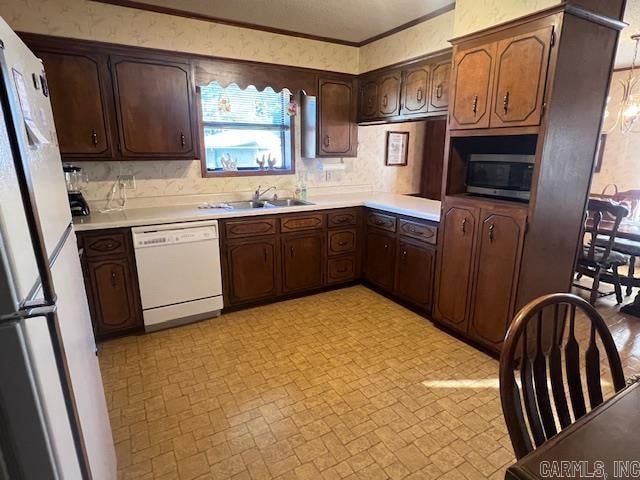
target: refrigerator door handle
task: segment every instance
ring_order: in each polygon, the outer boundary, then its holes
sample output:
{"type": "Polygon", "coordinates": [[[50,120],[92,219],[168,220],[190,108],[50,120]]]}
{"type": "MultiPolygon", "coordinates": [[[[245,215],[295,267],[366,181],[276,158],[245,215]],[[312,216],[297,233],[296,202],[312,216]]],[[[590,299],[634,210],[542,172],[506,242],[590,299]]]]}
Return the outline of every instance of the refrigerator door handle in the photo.
{"type": "Polygon", "coordinates": [[[25,307],[15,312],[0,317],[0,323],[11,322],[15,322],[37,317],[48,317],[48,316],[56,313],[57,307],[55,303],[41,302],[43,303],[26,304],[25,307]]]}

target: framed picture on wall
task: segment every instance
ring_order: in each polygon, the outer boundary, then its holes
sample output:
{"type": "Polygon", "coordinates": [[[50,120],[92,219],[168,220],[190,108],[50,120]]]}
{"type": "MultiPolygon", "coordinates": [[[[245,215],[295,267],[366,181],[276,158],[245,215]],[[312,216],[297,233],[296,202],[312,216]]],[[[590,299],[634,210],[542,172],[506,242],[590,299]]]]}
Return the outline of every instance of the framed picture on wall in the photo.
{"type": "Polygon", "coordinates": [[[594,171],[595,173],[599,173],[601,171],[603,158],[605,147],[607,136],[608,135],[604,133],[600,135],[596,153],[596,157],[594,171]]]}
{"type": "Polygon", "coordinates": [[[386,146],[385,165],[390,166],[406,166],[408,161],[408,150],[409,132],[395,132],[387,131],[386,146]]]}

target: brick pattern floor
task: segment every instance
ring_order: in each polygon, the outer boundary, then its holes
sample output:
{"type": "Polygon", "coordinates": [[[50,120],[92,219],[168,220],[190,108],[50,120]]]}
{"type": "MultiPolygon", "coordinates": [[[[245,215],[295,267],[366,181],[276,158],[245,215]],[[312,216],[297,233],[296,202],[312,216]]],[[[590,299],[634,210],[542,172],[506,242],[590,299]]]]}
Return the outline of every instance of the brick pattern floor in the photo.
{"type": "MultiPolygon", "coordinates": [[[[498,362],[438,329],[428,321],[364,287],[358,286],[234,313],[200,323],[148,335],[119,339],[102,344],[100,360],[122,479],[244,479],[249,480],[272,479],[503,479],[505,469],[514,459],[500,408],[497,374],[498,362]]],[[[639,346],[619,328],[615,335],[633,369],[640,366],[639,346]]],[[[622,322],[613,312],[607,319],[614,327],[622,322]]]]}

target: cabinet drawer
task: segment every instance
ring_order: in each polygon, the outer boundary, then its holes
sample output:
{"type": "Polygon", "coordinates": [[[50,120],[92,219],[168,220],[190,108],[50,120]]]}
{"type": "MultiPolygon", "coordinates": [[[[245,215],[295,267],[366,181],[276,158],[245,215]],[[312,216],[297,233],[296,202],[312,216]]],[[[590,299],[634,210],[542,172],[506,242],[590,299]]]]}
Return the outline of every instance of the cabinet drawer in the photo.
{"type": "Polygon", "coordinates": [[[329,258],[327,265],[327,283],[329,284],[347,281],[355,278],[356,266],[356,257],[352,255],[348,256],[335,258],[329,258]]]}
{"type": "Polygon", "coordinates": [[[241,238],[246,237],[251,237],[259,235],[267,235],[276,233],[276,218],[265,218],[263,219],[240,220],[226,221],[225,224],[225,231],[227,239],[241,238]]]}
{"type": "Polygon", "coordinates": [[[437,244],[437,227],[416,222],[404,219],[400,219],[399,224],[399,234],[410,237],[432,244],[437,244]]]}
{"type": "Polygon", "coordinates": [[[328,255],[337,255],[352,252],[355,250],[357,237],[355,229],[350,229],[344,230],[329,231],[328,236],[328,255]]]}
{"type": "Polygon", "coordinates": [[[350,209],[348,210],[340,210],[328,213],[328,225],[330,228],[335,227],[339,227],[357,224],[357,218],[358,214],[356,209],[350,209]]]}
{"type": "Polygon", "coordinates": [[[324,227],[324,214],[309,214],[307,215],[288,215],[280,219],[280,227],[282,233],[316,229],[320,229],[324,227]]]}
{"type": "Polygon", "coordinates": [[[392,232],[396,231],[396,216],[381,214],[382,213],[369,212],[367,215],[367,225],[371,226],[392,232]]]}
{"type": "Polygon", "coordinates": [[[82,234],[82,244],[86,258],[93,258],[107,256],[122,256],[126,255],[128,251],[127,244],[127,236],[125,232],[120,231],[118,232],[107,233],[101,232],[98,234],[82,234]]]}

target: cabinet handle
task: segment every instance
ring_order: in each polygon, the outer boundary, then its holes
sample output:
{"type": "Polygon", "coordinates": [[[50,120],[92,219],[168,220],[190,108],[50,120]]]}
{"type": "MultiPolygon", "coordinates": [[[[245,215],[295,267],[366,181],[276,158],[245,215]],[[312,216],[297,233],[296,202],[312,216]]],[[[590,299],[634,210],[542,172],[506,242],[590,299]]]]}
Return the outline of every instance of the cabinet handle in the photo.
{"type": "Polygon", "coordinates": [[[385,222],[383,220],[377,219],[374,221],[375,225],[384,225],[385,222]]]}
{"type": "Polygon", "coordinates": [[[466,217],[462,220],[461,225],[461,230],[464,235],[466,232],[467,217],[466,219],[466,217]]]}
{"type": "Polygon", "coordinates": [[[342,267],[338,269],[337,268],[337,273],[343,273],[347,272],[347,268],[346,267],[342,267]]]}
{"type": "Polygon", "coordinates": [[[491,224],[488,229],[489,233],[489,238],[490,242],[493,242],[494,238],[494,233],[495,225],[493,224],[491,224]]]}
{"type": "Polygon", "coordinates": [[[406,258],[408,253],[407,252],[406,250],[403,250],[402,255],[402,261],[405,262],[406,262],[406,258]]]}
{"type": "Polygon", "coordinates": [[[422,101],[423,97],[423,92],[422,88],[419,88],[416,93],[416,100],[418,101],[422,101]]]}
{"type": "Polygon", "coordinates": [[[292,245],[290,248],[290,255],[293,259],[294,255],[294,248],[292,245]]]}
{"type": "Polygon", "coordinates": [[[436,98],[439,99],[442,97],[442,84],[438,84],[436,88],[436,98]]]}
{"type": "Polygon", "coordinates": [[[337,223],[341,224],[345,223],[349,221],[349,218],[347,217],[342,217],[334,219],[334,222],[337,223]]]}
{"type": "Polygon", "coordinates": [[[324,143],[325,147],[329,147],[330,145],[330,136],[326,135],[324,137],[324,143]]]}
{"type": "Polygon", "coordinates": [[[268,252],[266,247],[263,247],[263,256],[265,264],[267,263],[268,259],[268,252]]]}
{"type": "Polygon", "coordinates": [[[111,272],[111,285],[114,289],[117,285],[117,274],[113,269],[111,272]]]}
{"type": "Polygon", "coordinates": [[[506,91],[506,92],[503,98],[503,109],[505,114],[507,114],[509,105],[509,91],[506,91]]]}
{"type": "Polygon", "coordinates": [[[181,147],[185,147],[185,136],[183,132],[180,132],[180,141],[181,147]]]}
{"type": "Polygon", "coordinates": [[[388,250],[388,246],[389,248],[388,244],[385,243],[384,248],[386,250],[388,250]]]}
{"type": "Polygon", "coordinates": [[[386,94],[383,96],[382,103],[383,107],[387,107],[388,103],[388,97],[386,94]]]}
{"type": "Polygon", "coordinates": [[[92,139],[92,143],[94,147],[97,147],[98,143],[98,138],[97,133],[95,129],[92,129],[92,133],[91,137],[92,139]]]}
{"type": "Polygon", "coordinates": [[[348,242],[344,241],[339,241],[338,244],[340,246],[346,246],[348,242]]]}
{"type": "Polygon", "coordinates": [[[477,112],[478,96],[479,95],[474,95],[472,103],[472,111],[474,115],[475,116],[477,112]]]}

